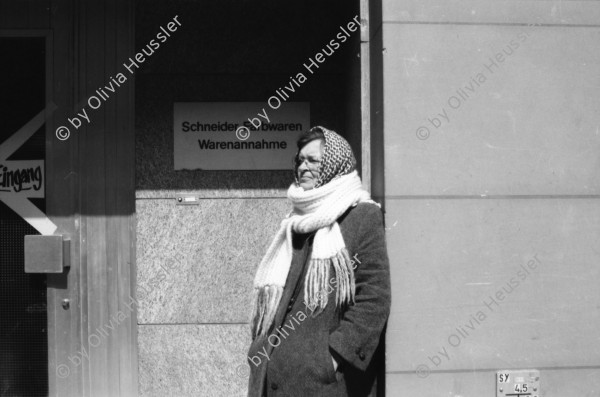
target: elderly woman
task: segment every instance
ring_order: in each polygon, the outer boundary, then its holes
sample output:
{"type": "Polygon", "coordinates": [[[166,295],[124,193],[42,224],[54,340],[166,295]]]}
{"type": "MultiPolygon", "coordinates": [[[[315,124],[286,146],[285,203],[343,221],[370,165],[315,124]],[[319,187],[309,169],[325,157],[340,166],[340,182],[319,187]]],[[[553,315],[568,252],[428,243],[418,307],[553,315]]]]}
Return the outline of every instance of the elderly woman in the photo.
{"type": "Polygon", "coordinates": [[[338,134],[322,127],[314,127],[299,138],[295,164],[295,182],[287,191],[293,210],[283,221],[259,266],[254,281],[254,297],[251,324],[253,341],[247,354],[251,369],[248,397],[279,396],[368,396],[373,387],[376,370],[372,357],[380,341],[380,336],[389,314],[390,302],[389,266],[385,242],[382,212],[364,189],[356,170],[356,161],[349,143],[338,134]]]}

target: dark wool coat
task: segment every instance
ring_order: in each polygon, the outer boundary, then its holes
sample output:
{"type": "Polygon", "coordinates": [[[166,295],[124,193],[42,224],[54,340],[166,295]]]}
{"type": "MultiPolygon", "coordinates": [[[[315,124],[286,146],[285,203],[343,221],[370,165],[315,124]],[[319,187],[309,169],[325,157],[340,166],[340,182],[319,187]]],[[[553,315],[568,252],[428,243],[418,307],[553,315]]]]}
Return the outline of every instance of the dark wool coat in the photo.
{"type": "Polygon", "coordinates": [[[335,301],[336,289],[334,268],[330,269],[330,285],[327,305],[324,311],[314,318],[310,316],[311,311],[304,303],[304,279],[315,233],[303,234],[294,233],[292,262],[284,290],[271,331],[264,337],[257,337],[249,347],[248,360],[250,370],[248,397],[295,396],[303,397],[324,396],[368,396],[373,386],[376,369],[372,358],[380,341],[380,336],[389,315],[391,294],[390,289],[389,267],[381,209],[373,203],[360,203],[350,208],[338,219],[345,244],[354,262],[356,283],[355,304],[350,306],[342,313],[336,309],[335,301]],[[336,372],[331,359],[332,354],[340,365],[336,372]]]}

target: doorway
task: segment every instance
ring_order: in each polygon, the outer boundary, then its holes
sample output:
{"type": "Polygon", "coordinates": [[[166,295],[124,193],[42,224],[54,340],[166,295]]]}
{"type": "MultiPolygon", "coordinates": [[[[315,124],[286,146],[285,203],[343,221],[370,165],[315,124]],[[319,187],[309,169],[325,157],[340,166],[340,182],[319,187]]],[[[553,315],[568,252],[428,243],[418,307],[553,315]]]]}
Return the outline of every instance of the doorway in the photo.
{"type": "MultiPolygon", "coordinates": [[[[28,274],[24,272],[24,235],[39,235],[40,233],[2,200],[0,195],[0,319],[0,397],[23,396],[48,396],[48,353],[46,291],[46,276],[42,274],[28,274]]],[[[2,145],[45,107],[46,88],[46,37],[0,37],[0,52],[6,61],[0,64],[0,107],[2,114],[0,121],[0,181],[0,192],[6,196],[15,192],[38,189],[45,180],[43,175],[24,174],[7,163],[14,161],[45,161],[45,123],[18,149],[11,154],[2,150],[2,145]]],[[[26,198],[41,211],[45,213],[45,198],[26,198]]]]}

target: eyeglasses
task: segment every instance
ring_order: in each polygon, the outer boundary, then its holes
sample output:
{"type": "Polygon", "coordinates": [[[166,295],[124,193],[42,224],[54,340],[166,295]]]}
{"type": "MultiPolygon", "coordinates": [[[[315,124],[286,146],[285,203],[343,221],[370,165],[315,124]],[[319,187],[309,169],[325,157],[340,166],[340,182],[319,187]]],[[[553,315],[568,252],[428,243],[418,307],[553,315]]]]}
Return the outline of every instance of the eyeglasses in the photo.
{"type": "Polygon", "coordinates": [[[306,162],[309,169],[315,169],[319,167],[321,163],[321,160],[319,160],[308,158],[304,159],[304,158],[295,157],[294,160],[294,164],[297,170],[302,164],[306,162]]]}

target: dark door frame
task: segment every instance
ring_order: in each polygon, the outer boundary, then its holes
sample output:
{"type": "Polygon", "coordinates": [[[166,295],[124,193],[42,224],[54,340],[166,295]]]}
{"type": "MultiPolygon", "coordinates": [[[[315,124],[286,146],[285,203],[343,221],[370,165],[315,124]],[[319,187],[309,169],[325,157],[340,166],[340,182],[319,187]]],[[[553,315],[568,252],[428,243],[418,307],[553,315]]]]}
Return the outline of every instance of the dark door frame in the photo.
{"type": "Polygon", "coordinates": [[[57,234],[71,235],[71,267],[68,273],[48,280],[49,321],[53,324],[55,345],[50,366],[50,396],[138,396],[137,303],[134,299],[136,282],[135,239],[135,173],[134,76],[129,76],[128,81],[92,113],[87,100],[113,76],[122,71],[124,62],[134,55],[134,5],[132,0],[51,0],[50,22],[54,38],[53,61],[53,100],[58,107],[47,124],[47,212],[58,226],[57,234]],[[85,108],[90,114],[90,121],[76,128],[68,121],[85,108]],[[64,140],[58,139],[56,129],[62,126],[70,127],[70,137],[64,140]],[[62,303],[69,299],[70,308],[65,310],[62,303]]]}

